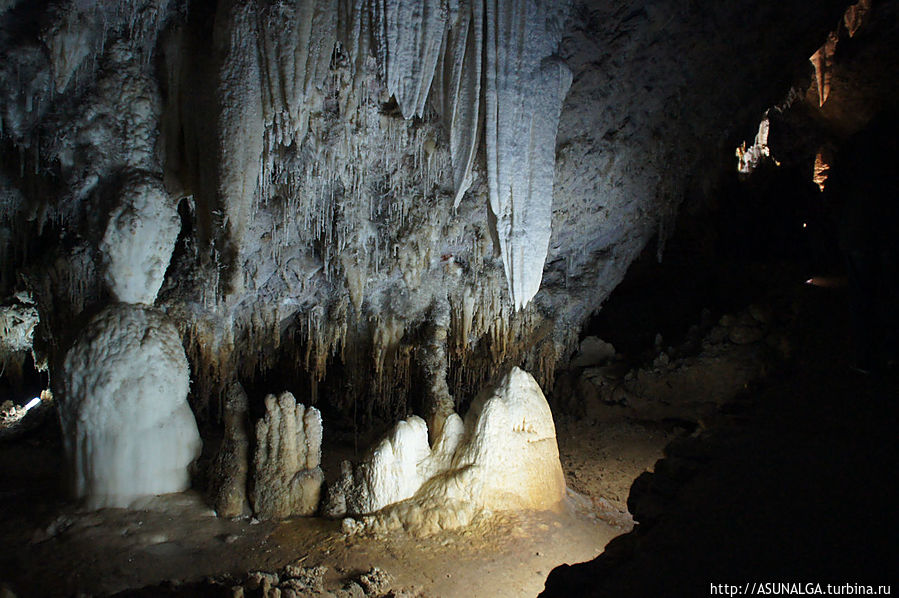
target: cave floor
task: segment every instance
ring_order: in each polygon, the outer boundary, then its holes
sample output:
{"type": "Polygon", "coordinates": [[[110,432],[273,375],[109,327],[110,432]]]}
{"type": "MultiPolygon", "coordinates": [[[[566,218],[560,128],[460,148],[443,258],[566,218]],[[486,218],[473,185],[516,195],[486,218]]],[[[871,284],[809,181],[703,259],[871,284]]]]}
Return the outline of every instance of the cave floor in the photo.
{"type": "Polygon", "coordinates": [[[630,529],[632,523],[623,505],[630,482],[660,456],[667,434],[645,435],[643,425],[616,422],[613,434],[597,434],[582,426],[577,429],[594,441],[589,443],[567,433],[575,423],[560,423],[560,431],[568,440],[565,456],[582,464],[568,469],[569,483],[583,492],[598,491],[599,486],[582,483],[585,477],[601,480],[603,466],[610,484],[600,496],[573,494],[564,513],[500,514],[469,529],[418,538],[399,532],[388,537],[348,536],[340,530],[340,522],[308,517],[280,523],[217,519],[198,494],[188,493],[159,497],[142,510],[106,509],[90,513],[63,499],[62,450],[56,426],[48,423],[22,440],[0,444],[0,589],[5,582],[18,596],[120,595],[125,596],[194,595],[231,596],[231,586],[242,583],[250,571],[280,572],[287,564],[328,567],[324,587],[333,591],[375,566],[391,575],[397,596],[534,596],[541,590],[548,572],[562,563],[590,560],[614,537],[630,529]],[[626,449],[623,445],[643,437],[637,448],[626,449]],[[581,486],[572,476],[581,474],[581,486]]]}
{"type": "Polygon", "coordinates": [[[316,518],[298,519],[276,524],[224,520],[214,517],[195,494],[157,498],[153,509],[136,511],[109,509],[91,514],[67,510],[50,523],[52,538],[39,528],[31,539],[22,538],[14,545],[4,542],[3,577],[20,596],[110,595],[120,591],[122,596],[193,595],[231,596],[230,586],[242,583],[248,571],[280,572],[285,565],[326,566],[325,587],[335,589],[375,566],[389,573],[393,588],[409,596],[514,596],[537,595],[550,569],[565,561],[592,559],[619,530],[576,510],[561,514],[545,513],[499,517],[473,529],[417,539],[402,533],[380,538],[343,535],[339,523],[316,518]],[[217,577],[216,583],[203,581],[208,577],[217,577]]]}

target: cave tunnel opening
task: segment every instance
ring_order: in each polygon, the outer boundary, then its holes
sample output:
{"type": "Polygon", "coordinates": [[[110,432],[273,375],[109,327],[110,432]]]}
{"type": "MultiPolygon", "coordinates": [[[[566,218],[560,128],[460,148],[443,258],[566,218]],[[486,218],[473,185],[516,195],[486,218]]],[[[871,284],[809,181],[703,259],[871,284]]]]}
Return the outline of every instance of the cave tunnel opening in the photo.
{"type": "Polygon", "coordinates": [[[298,2],[38,2],[0,1],[0,401],[0,596],[194,596],[693,596],[767,580],[824,584],[892,584],[897,553],[890,474],[896,462],[896,205],[898,5],[887,0],[696,3],[673,0],[298,2]]]}
{"type": "Polygon", "coordinates": [[[660,335],[664,346],[678,345],[684,341],[690,327],[703,322],[706,327],[724,315],[761,300],[777,286],[789,281],[805,282],[813,278],[840,284],[846,273],[837,228],[824,196],[810,178],[808,164],[779,165],[765,164],[746,179],[734,172],[723,175],[714,203],[699,214],[691,213],[688,221],[679,222],[675,235],[667,241],[662,261],[657,256],[657,237],[653,238],[630,267],[625,277],[602,306],[601,311],[584,326],[580,337],[596,336],[607,340],[626,354],[636,359],[656,349],[656,335],[660,335]],[[658,309],[661,301],[666,309],[658,309]]]}

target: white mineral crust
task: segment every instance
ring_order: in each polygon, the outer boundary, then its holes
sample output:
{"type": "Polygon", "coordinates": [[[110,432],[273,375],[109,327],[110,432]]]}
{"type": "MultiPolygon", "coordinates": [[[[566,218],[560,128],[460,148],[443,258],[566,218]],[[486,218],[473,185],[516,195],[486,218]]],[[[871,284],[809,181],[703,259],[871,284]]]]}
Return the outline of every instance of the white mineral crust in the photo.
{"type": "Polygon", "coordinates": [[[552,414],[539,386],[530,374],[514,367],[491,392],[481,394],[473,403],[464,421],[455,413],[449,416],[434,446],[429,448],[426,423],[416,415],[399,423],[351,473],[347,470],[341,483],[348,514],[362,517],[364,524],[376,530],[387,530],[399,527],[426,532],[467,525],[477,513],[518,509],[548,510],[558,508],[565,496],[566,488],[560,462],[552,414]]]}
{"type": "Polygon", "coordinates": [[[65,356],[63,371],[64,396],[60,398],[60,413],[66,449],[74,467],[74,489],[77,496],[85,498],[89,508],[127,507],[139,498],[186,490],[190,484],[187,466],[200,454],[201,441],[193,414],[188,404],[189,368],[177,330],[162,313],[147,307],[120,303],[105,308],[88,325],[65,356]]]}
{"type": "Polygon", "coordinates": [[[153,304],[164,279],[180,228],[180,222],[174,200],[166,193],[161,181],[146,173],[136,173],[122,188],[118,205],[112,210],[100,248],[105,264],[105,280],[115,297],[121,302],[153,304]]]}

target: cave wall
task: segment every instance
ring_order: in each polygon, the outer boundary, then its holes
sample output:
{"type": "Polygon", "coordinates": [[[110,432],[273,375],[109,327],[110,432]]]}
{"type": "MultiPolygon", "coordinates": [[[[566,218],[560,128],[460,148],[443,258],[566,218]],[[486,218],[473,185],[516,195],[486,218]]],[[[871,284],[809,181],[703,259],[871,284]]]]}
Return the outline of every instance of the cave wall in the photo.
{"type": "Polygon", "coordinates": [[[192,370],[191,403],[201,422],[219,418],[221,398],[230,381],[279,380],[307,405],[322,400],[338,408],[399,417],[412,408],[426,415],[458,408],[502,364],[522,365],[546,388],[575,345],[580,327],[622,279],[628,266],[653,238],[661,255],[686,190],[703,188],[710,172],[729,163],[734,136],[777,101],[845,8],[845,0],[701,3],[685,0],[539,2],[518,0],[311,0],[202,3],[183,0],[133,0],[118,3],[8,0],[0,5],[0,290],[5,297],[24,290],[34,301],[40,316],[33,345],[56,383],[63,356],[93,316],[113,301],[153,303],[178,327],[192,370]]]}

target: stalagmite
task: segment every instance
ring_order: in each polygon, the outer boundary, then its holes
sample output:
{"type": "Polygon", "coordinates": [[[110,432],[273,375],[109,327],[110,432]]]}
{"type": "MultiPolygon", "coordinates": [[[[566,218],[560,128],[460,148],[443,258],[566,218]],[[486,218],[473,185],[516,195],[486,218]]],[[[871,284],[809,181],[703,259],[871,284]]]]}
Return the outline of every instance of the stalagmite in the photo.
{"type": "MultiPolygon", "coordinates": [[[[531,375],[514,367],[493,390],[481,394],[473,403],[464,421],[455,412],[448,417],[432,448],[428,446],[426,423],[416,415],[400,423],[354,468],[345,465],[342,478],[333,489],[331,505],[345,504],[347,513],[359,517],[361,523],[346,522],[349,530],[356,529],[360,525],[376,531],[385,531],[402,527],[417,533],[427,533],[467,525],[480,513],[516,509],[550,510],[559,508],[565,496],[566,489],[560,463],[552,415],[543,393],[531,375]]],[[[334,508],[330,514],[340,516],[340,511],[334,508]]]]}
{"type": "Polygon", "coordinates": [[[322,431],[321,415],[317,409],[298,404],[291,393],[285,392],[279,396],[269,395],[265,398],[266,414],[256,424],[256,443],[251,501],[256,516],[262,519],[280,519],[314,514],[318,507],[323,476],[320,466],[322,431]]]}
{"type": "Polygon", "coordinates": [[[420,348],[420,365],[424,375],[425,399],[424,411],[429,433],[429,439],[432,443],[441,436],[445,420],[454,412],[455,403],[447,382],[448,357],[447,352],[447,339],[451,316],[449,301],[443,300],[436,303],[431,313],[432,324],[428,326],[426,339],[420,348]]]}
{"type": "Polygon", "coordinates": [[[370,455],[354,472],[355,486],[346,499],[347,508],[352,513],[371,513],[379,510],[390,504],[410,498],[421,486],[423,479],[417,469],[418,464],[430,456],[427,434],[427,426],[421,418],[414,416],[397,424],[388,437],[384,438],[372,451],[370,455]]]}
{"type": "MultiPolygon", "coordinates": [[[[389,448],[399,469],[408,450],[434,464],[435,447],[465,431],[453,409],[511,363],[526,367],[544,387],[575,348],[578,329],[597,311],[656,232],[662,246],[688,188],[705,189],[718,147],[761,98],[779,95],[776,69],[794,62],[796,49],[819,46],[841,10],[790,0],[764,11],[734,10],[749,25],[743,30],[724,27],[732,10],[681,10],[654,2],[631,12],[601,3],[540,0],[129,0],[125,2],[0,0],[0,305],[25,290],[40,318],[32,343],[62,403],[68,401],[62,380],[93,376],[104,360],[85,363],[90,339],[106,334],[138,365],[154,359],[160,327],[146,313],[155,304],[178,329],[192,366],[190,406],[212,438],[226,431],[216,503],[221,513],[245,513],[241,490],[268,516],[294,514],[276,497],[302,493],[300,513],[312,510],[316,466],[283,464],[275,447],[247,466],[241,452],[256,448],[234,423],[230,382],[290,379],[309,386],[309,405],[320,400],[341,417],[400,419],[417,409],[428,429],[411,419],[389,448]],[[133,338],[124,338],[108,314],[100,331],[84,324],[106,308],[126,322],[133,338]],[[791,37],[790,49],[760,41],[759,32],[791,37]],[[66,351],[81,333],[83,339],[70,356],[71,373],[62,369],[66,351]],[[132,346],[147,336],[147,354],[132,346]],[[107,307],[111,300],[142,305],[107,307]]],[[[372,502],[437,495],[442,490],[415,463],[416,481],[372,502]]],[[[73,448],[85,432],[75,413],[99,395],[92,390],[72,399],[67,427],[73,448]]],[[[131,430],[145,411],[127,398],[133,391],[101,392],[126,396],[110,410],[131,430]]],[[[448,526],[484,507],[465,490],[457,502],[472,510],[443,511],[448,526]]],[[[177,489],[191,447],[182,440],[178,449],[177,489]]],[[[860,0],[844,22],[851,34],[867,1],[860,0]]],[[[7,348],[31,327],[21,322],[5,333],[7,348]]],[[[168,366],[135,373],[136,379],[171,376],[168,366]]],[[[871,36],[878,32],[879,3],[870,2],[871,36]]],[[[470,481],[449,464],[443,470],[467,489],[470,481]]],[[[20,364],[29,348],[0,349],[20,364]]],[[[82,486],[98,483],[82,462],[82,486]]],[[[73,462],[95,457],[72,449],[73,462]]],[[[867,43],[866,25],[851,45],[867,43]]],[[[261,430],[268,440],[274,410],[261,430]]]]}
{"type": "Polygon", "coordinates": [[[563,102],[572,81],[571,70],[555,55],[561,38],[561,9],[549,3],[531,2],[524,0],[488,0],[486,15],[487,28],[485,73],[486,89],[486,150],[491,210],[496,218],[496,229],[512,302],[517,309],[524,308],[539,290],[551,232],[553,182],[555,159],[555,139],[563,102]]]}
{"type": "Polygon", "coordinates": [[[770,121],[766,115],[760,122],[758,131],[752,146],[748,147],[745,141],[736,150],[735,154],[738,159],[737,171],[743,174],[751,174],[765,158],[770,158],[772,154],[768,145],[768,139],[770,128],[770,121]]]}
{"type": "Polygon", "coordinates": [[[223,517],[236,517],[249,514],[250,510],[247,495],[250,444],[246,429],[247,423],[248,399],[240,383],[234,380],[227,389],[224,404],[224,417],[225,435],[210,474],[211,498],[217,514],[223,517]]]}
{"type": "Polygon", "coordinates": [[[148,173],[136,172],[129,176],[119,192],[120,203],[111,211],[105,233],[100,245],[105,267],[104,277],[109,288],[115,297],[121,302],[153,304],[164,278],[180,227],[180,222],[173,199],[166,193],[161,181],[148,173]]]}
{"type": "Polygon", "coordinates": [[[58,396],[66,451],[74,466],[74,491],[92,508],[129,506],[138,498],[186,490],[190,482],[187,467],[200,453],[201,443],[194,417],[188,404],[189,368],[177,330],[163,314],[147,307],[114,303],[99,313],[89,324],[66,354],[62,374],[62,393],[58,396]]]}

